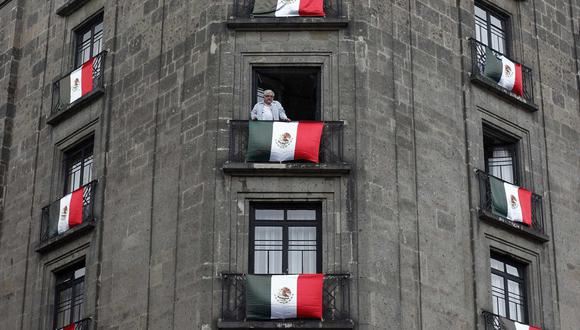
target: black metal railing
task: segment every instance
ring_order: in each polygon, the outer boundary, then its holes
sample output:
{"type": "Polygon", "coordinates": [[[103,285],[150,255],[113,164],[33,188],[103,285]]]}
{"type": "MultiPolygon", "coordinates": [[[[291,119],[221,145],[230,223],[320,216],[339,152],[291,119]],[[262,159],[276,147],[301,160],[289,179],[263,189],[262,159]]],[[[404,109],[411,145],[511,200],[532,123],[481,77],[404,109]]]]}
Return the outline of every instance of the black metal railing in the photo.
{"type": "MultiPolygon", "coordinates": [[[[58,200],[50,204],[42,209],[41,228],[41,235],[40,239],[41,243],[46,241],[51,238],[55,237],[63,233],[58,233],[58,227],[60,208],[60,203],[61,199],[58,200]]],[[[93,181],[83,186],[83,200],[82,223],[85,223],[94,219],[93,211],[94,207],[95,193],[97,181],[93,181]]]]}
{"type": "MultiPolygon", "coordinates": [[[[255,0],[234,0],[234,18],[253,18],[253,11],[255,0]]],[[[332,18],[343,18],[343,0],[324,0],[324,7],[325,17],[332,18]]]]}
{"type": "MultiPolygon", "coordinates": [[[[60,90],[61,82],[65,79],[70,79],[70,74],[77,69],[72,70],[66,74],[53,83],[52,94],[52,99],[51,112],[53,115],[61,111],[68,109],[71,105],[82,101],[84,97],[82,97],[70,104],[70,100],[61,99],[62,94],[60,90]]],[[[93,91],[102,90],[104,83],[104,69],[106,54],[105,50],[94,57],[93,66],[93,91]]]]}
{"type": "Polygon", "coordinates": [[[80,320],[70,325],[60,328],[57,329],[60,330],[66,330],[70,329],[77,330],[89,330],[90,328],[91,320],[90,318],[86,318],[81,320],[80,320]],[[74,324],[74,328],[73,326],[74,324]]]}
{"type": "MultiPolygon", "coordinates": [[[[490,177],[493,177],[482,170],[477,170],[476,173],[478,177],[480,196],[480,212],[487,216],[491,216],[499,220],[503,220],[504,218],[494,213],[492,207],[493,202],[492,200],[490,184],[490,177]]],[[[543,207],[542,196],[532,193],[531,201],[532,223],[531,230],[544,235],[543,207]]],[[[521,229],[525,229],[529,227],[516,222],[510,221],[506,219],[503,223],[521,229]]],[[[505,182],[507,181],[496,178],[498,180],[505,182]]]]}
{"type": "MultiPolygon", "coordinates": [[[[341,163],[343,160],[343,127],[344,125],[342,121],[325,121],[321,139],[319,158],[319,163],[341,163]]],[[[248,120],[229,120],[230,127],[229,162],[245,162],[245,158],[248,142],[248,120]]]]}
{"type": "Polygon", "coordinates": [[[483,311],[482,314],[484,320],[485,326],[485,330],[508,330],[515,329],[514,321],[508,319],[496,314],[487,311],[483,311]]]}
{"type": "MultiPolygon", "coordinates": [[[[350,274],[325,274],[323,288],[323,320],[332,321],[344,321],[350,319],[350,274]]],[[[221,319],[224,321],[244,321],[246,317],[246,275],[237,273],[222,273],[222,304],[221,319]]]]}
{"type": "MultiPolygon", "coordinates": [[[[486,58],[488,50],[497,56],[502,55],[509,59],[507,56],[490,48],[484,44],[470,37],[469,41],[471,50],[471,61],[472,65],[471,72],[474,77],[480,80],[483,80],[488,82],[507,93],[518,98],[523,98],[525,102],[533,104],[534,100],[533,87],[533,76],[531,68],[522,65],[522,74],[523,96],[519,96],[508,90],[496,84],[496,82],[489,78],[484,74],[485,70],[486,58]]],[[[510,59],[512,62],[517,63],[515,60],[510,59]]]]}

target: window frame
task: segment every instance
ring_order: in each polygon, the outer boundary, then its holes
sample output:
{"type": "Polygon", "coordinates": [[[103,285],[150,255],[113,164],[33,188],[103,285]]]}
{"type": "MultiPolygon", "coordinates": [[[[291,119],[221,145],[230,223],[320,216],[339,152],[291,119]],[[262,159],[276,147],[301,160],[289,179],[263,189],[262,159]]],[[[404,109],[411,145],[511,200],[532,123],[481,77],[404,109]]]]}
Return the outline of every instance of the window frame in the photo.
{"type": "Polygon", "coordinates": [[[505,318],[518,322],[527,324],[530,318],[529,315],[528,296],[529,298],[528,289],[528,273],[527,269],[529,265],[504,254],[492,251],[489,257],[490,267],[489,265],[490,275],[491,297],[492,309],[493,311],[494,301],[493,287],[491,278],[492,274],[499,276],[503,279],[504,287],[504,292],[503,290],[506,314],[505,318]],[[522,320],[517,320],[510,315],[508,285],[508,279],[519,284],[521,289],[522,311],[522,320]],[[505,265],[509,265],[517,269],[522,275],[518,277],[509,273],[500,271],[491,266],[491,260],[494,259],[501,262],[505,265]]]}
{"type": "Polygon", "coordinates": [[[84,317],[84,310],[86,302],[86,265],[84,260],[62,270],[58,271],[54,273],[55,278],[54,293],[53,329],[59,329],[58,322],[59,308],[59,297],[61,292],[68,289],[71,289],[71,295],[70,316],[68,322],[62,326],[69,325],[81,321],[84,317]],[[75,306],[73,306],[74,300],[76,296],[75,293],[78,288],[78,283],[83,283],[82,290],[82,302],[78,306],[82,306],[78,309],[80,310],[79,315],[75,315],[75,306]],[[84,274],[78,278],[74,278],[76,270],[77,271],[84,268],[84,274]],[[68,280],[62,281],[63,278],[68,278],[68,280]]]}
{"type": "MultiPolygon", "coordinates": [[[[488,3],[480,1],[474,1],[474,28],[477,29],[477,19],[475,11],[475,7],[478,7],[486,12],[486,24],[488,43],[487,47],[491,48],[491,49],[504,55],[509,58],[512,52],[512,48],[511,15],[504,11],[488,3]],[[491,21],[490,14],[503,22],[506,28],[503,30],[505,37],[505,51],[501,52],[498,50],[493,48],[491,42],[492,38],[491,21]]],[[[478,42],[482,42],[477,39],[477,34],[475,33],[474,37],[478,42]]]]}
{"type": "Polygon", "coordinates": [[[82,37],[85,33],[89,31],[91,32],[90,43],[90,57],[94,57],[102,52],[104,49],[104,11],[100,10],[87,19],[77,27],[73,29],[73,65],[75,69],[80,67],[84,62],[80,62],[82,51],[79,51],[82,44],[82,37]],[[101,50],[97,54],[93,53],[93,49],[95,41],[95,35],[94,28],[101,22],[103,25],[100,38],[101,42],[101,50]]]}
{"type": "MultiPolygon", "coordinates": [[[[482,127],[483,131],[483,142],[484,164],[485,172],[488,174],[493,176],[490,170],[489,164],[489,160],[493,155],[493,147],[503,147],[509,150],[512,156],[512,162],[513,180],[512,184],[521,186],[522,177],[520,167],[520,138],[509,134],[497,128],[484,123],[482,127]],[[500,140],[500,143],[489,143],[491,138],[496,141],[500,140]]],[[[503,178],[499,177],[501,180],[508,181],[503,178]]]]}
{"type": "MultiPolygon", "coordinates": [[[[288,238],[288,228],[293,227],[312,227],[316,228],[316,273],[322,273],[322,202],[290,202],[270,203],[256,202],[250,204],[249,239],[249,253],[248,274],[255,274],[255,262],[254,258],[255,246],[255,227],[282,227],[282,274],[287,275],[289,270],[288,261],[288,253],[289,249],[288,238]],[[258,209],[267,209],[284,210],[284,220],[255,220],[255,211],[258,209]],[[316,210],[316,220],[287,220],[287,210],[296,210],[301,209],[316,210]]],[[[281,275],[277,273],[266,273],[270,275],[281,275]]]]}
{"type": "Polygon", "coordinates": [[[63,151],[62,165],[63,171],[63,194],[65,195],[94,180],[95,158],[94,145],[94,135],[84,139],[80,142],[69,148],[63,151]],[[80,173],[80,186],[69,191],[70,181],[71,176],[69,174],[69,170],[74,162],[78,153],[81,153],[82,162],[80,173]],[[84,170],[89,153],[92,158],[91,168],[91,180],[83,184],[84,178],[84,170]]]}
{"type": "MultiPolygon", "coordinates": [[[[258,76],[261,70],[264,75],[267,71],[282,70],[287,70],[287,72],[293,69],[303,70],[306,71],[311,70],[316,76],[316,97],[316,101],[315,110],[313,116],[314,117],[308,120],[321,120],[322,106],[321,97],[322,99],[322,67],[319,65],[305,65],[282,64],[276,66],[268,65],[256,65],[251,67],[251,96],[252,106],[258,102],[257,92],[258,90],[258,76]]],[[[273,90],[276,95],[273,100],[280,101],[288,114],[288,107],[284,100],[280,100],[281,91],[274,89],[273,90]]],[[[293,120],[292,114],[287,115],[293,120]]]]}

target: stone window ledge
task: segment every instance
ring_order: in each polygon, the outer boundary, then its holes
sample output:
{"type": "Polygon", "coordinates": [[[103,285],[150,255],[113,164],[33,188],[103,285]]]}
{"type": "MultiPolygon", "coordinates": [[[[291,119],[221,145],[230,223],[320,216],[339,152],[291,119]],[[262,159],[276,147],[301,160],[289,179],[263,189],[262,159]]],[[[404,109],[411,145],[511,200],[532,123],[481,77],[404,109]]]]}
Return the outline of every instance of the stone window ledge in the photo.
{"type": "Polygon", "coordinates": [[[346,163],[334,163],[328,164],[324,163],[320,164],[304,163],[250,163],[226,162],[223,166],[224,173],[234,176],[304,176],[333,177],[347,175],[351,172],[351,165],[346,163]]]}
{"type": "Polygon", "coordinates": [[[290,328],[299,329],[354,329],[354,323],[352,320],[332,321],[306,320],[300,320],[262,321],[224,321],[220,319],[218,322],[218,329],[286,329],[290,328]]]}
{"type": "Polygon", "coordinates": [[[483,210],[479,210],[479,216],[481,220],[487,223],[496,227],[503,228],[514,233],[531,239],[541,243],[544,243],[550,241],[548,236],[530,228],[525,225],[499,217],[489,212],[483,210]]]}
{"type": "Polygon", "coordinates": [[[236,30],[257,31],[265,31],[263,30],[273,31],[288,30],[286,31],[309,30],[336,30],[348,27],[349,20],[345,18],[318,18],[298,17],[296,18],[237,18],[228,20],[226,24],[228,28],[236,30]]]}
{"type": "Polygon", "coordinates": [[[76,226],[69,230],[61,234],[40,243],[35,252],[41,253],[45,253],[54,249],[62,245],[86,234],[92,231],[96,224],[95,219],[93,219],[76,226]]]}
{"type": "Polygon", "coordinates": [[[68,0],[61,6],[56,10],[57,15],[64,17],[70,15],[80,8],[86,3],[90,1],[91,0],[68,0]]]}
{"type": "Polygon", "coordinates": [[[90,92],[64,109],[51,114],[47,119],[47,124],[51,125],[55,125],[59,123],[72,116],[81,110],[86,105],[97,99],[100,95],[104,94],[104,88],[100,87],[90,92]]]}
{"type": "Polygon", "coordinates": [[[538,110],[538,106],[536,104],[526,101],[525,99],[507,91],[495,83],[492,82],[487,78],[478,74],[472,74],[471,80],[475,83],[482,87],[487,89],[495,93],[495,94],[512,103],[520,106],[530,112],[535,112],[538,110]]]}

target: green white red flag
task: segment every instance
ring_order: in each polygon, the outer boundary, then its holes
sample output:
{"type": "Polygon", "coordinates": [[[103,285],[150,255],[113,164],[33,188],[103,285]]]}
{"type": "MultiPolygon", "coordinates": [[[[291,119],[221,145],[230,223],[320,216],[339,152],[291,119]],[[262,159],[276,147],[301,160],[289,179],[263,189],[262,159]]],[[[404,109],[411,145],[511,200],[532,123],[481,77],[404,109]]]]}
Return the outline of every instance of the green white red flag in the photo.
{"type": "Polygon", "coordinates": [[[82,223],[83,217],[83,203],[84,187],[80,187],[80,188],[65,196],[61,198],[60,203],[58,222],[58,234],[64,233],[71,228],[82,223]]]}
{"type": "Polygon", "coordinates": [[[489,176],[492,201],[492,211],[496,214],[515,222],[521,222],[531,227],[532,225],[532,220],[531,199],[532,193],[525,189],[511,184],[491,176],[489,176]]]}
{"type": "Polygon", "coordinates": [[[301,274],[299,275],[247,275],[246,292],[246,319],[322,319],[322,306],[323,274],[301,274]]]}
{"type": "Polygon", "coordinates": [[[496,82],[500,86],[520,96],[523,96],[523,83],[522,68],[521,64],[513,62],[502,55],[497,55],[489,48],[487,48],[485,66],[484,71],[484,75],[496,82]]]}
{"type": "Polygon", "coordinates": [[[502,321],[506,329],[511,330],[542,330],[541,328],[528,325],[524,324],[504,318],[502,321]]]}
{"type": "Polygon", "coordinates": [[[307,160],[315,163],[319,163],[319,154],[320,144],[323,128],[323,123],[315,121],[286,122],[258,121],[249,121],[249,128],[248,147],[246,155],[246,161],[257,162],[281,162],[291,160],[307,160]]]}
{"type": "Polygon", "coordinates": [[[323,16],[325,15],[324,11],[323,0],[255,0],[253,11],[253,17],[281,17],[304,16],[323,16]]]}
{"type": "Polygon", "coordinates": [[[93,67],[95,58],[93,57],[86,62],[79,68],[69,74],[69,76],[60,80],[59,84],[60,101],[64,104],[71,104],[79,99],[93,90],[93,67]]]}

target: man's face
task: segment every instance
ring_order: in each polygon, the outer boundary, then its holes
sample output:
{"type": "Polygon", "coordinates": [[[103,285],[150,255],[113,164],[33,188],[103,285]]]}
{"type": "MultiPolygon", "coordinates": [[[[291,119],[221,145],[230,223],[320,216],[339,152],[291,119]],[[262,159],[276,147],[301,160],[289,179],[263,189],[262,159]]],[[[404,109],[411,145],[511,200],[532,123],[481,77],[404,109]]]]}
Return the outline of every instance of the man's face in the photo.
{"type": "Polygon", "coordinates": [[[264,103],[268,105],[270,105],[272,103],[273,99],[273,95],[271,94],[267,94],[265,95],[264,96],[264,103]]]}

